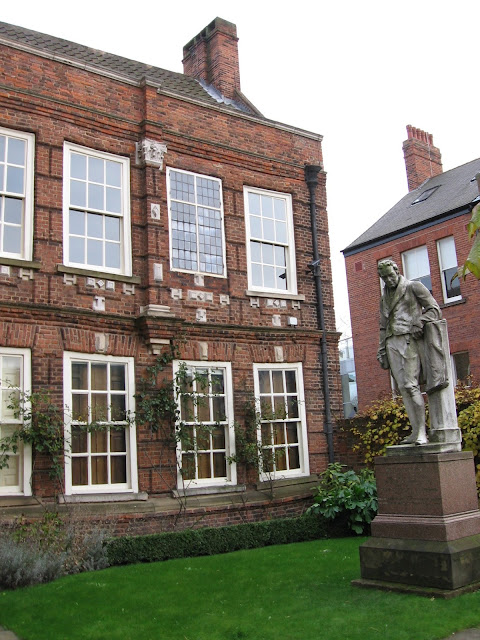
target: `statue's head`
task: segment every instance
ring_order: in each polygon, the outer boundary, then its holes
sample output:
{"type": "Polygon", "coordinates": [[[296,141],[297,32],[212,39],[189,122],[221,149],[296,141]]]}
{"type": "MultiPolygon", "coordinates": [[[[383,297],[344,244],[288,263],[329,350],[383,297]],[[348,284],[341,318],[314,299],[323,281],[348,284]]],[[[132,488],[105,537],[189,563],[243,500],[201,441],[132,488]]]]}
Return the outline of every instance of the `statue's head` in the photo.
{"type": "Polygon", "coordinates": [[[384,282],[387,288],[394,288],[397,286],[400,276],[399,270],[397,265],[392,259],[386,259],[379,262],[377,267],[378,273],[384,282]]]}

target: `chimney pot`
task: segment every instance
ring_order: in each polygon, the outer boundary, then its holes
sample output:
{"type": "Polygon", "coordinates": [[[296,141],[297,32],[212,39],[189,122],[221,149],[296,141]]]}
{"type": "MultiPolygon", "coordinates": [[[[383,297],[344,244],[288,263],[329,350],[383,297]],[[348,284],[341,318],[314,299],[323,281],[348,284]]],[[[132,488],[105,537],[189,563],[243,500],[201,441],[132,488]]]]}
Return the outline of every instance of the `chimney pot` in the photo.
{"type": "Polygon", "coordinates": [[[433,135],[417,128],[407,125],[407,140],[404,141],[403,147],[409,192],[416,189],[428,179],[434,176],[441,174],[443,170],[440,150],[433,145],[433,135]]]}
{"type": "Polygon", "coordinates": [[[217,17],[185,46],[183,50],[184,57],[183,62],[185,74],[212,85],[226,98],[235,99],[237,92],[240,92],[240,80],[238,50],[238,42],[236,25],[225,20],[217,17]]]}

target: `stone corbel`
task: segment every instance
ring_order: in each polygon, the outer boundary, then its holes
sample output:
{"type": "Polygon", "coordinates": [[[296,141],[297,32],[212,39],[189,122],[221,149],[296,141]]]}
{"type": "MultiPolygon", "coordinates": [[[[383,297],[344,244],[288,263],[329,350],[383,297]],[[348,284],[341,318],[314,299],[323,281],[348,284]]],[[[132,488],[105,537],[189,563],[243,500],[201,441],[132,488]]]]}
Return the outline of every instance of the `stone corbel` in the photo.
{"type": "Polygon", "coordinates": [[[136,163],[141,166],[149,166],[156,167],[162,171],[164,156],[167,151],[167,147],[165,144],[146,138],[136,143],[136,163]]]}

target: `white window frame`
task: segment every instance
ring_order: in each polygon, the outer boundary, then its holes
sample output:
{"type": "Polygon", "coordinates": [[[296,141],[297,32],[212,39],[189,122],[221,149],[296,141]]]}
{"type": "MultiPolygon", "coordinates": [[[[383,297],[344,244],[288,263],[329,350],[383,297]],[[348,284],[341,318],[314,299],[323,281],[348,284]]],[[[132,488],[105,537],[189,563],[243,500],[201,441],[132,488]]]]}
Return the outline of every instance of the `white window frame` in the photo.
{"type": "MultiPolygon", "coordinates": [[[[226,253],[225,226],[222,181],[218,178],[211,176],[183,170],[172,167],[167,167],[166,171],[167,185],[167,197],[169,224],[170,267],[172,271],[188,273],[197,273],[208,276],[220,278],[227,278],[226,253]],[[223,268],[222,273],[213,273],[205,270],[201,270],[199,265],[198,218],[196,214],[196,237],[197,269],[182,268],[174,266],[173,227],[171,205],[173,200],[178,201],[171,197],[171,176],[172,172],[193,176],[196,186],[196,178],[204,179],[216,182],[219,186],[221,225],[222,258],[223,264],[223,268]]],[[[199,204],[195,194],[195,202],[189,202],[188,204],[193,205],[197,211],[197,206],[204,206],[199,204]]],[[[216,210],[216,207],[204,207],[216,210]]]]}
{"type": "Polygon", "coordinates": [[[296,262],[292,199],[291,194],[262,189],[248,186],[244,186],[244,206],[245,216],[246,238],[247,271],[248,275],[248,290],[253,291],[287,295],[297,295],[297,285],[296,262]],[[252,264],[251,247],[250,242],[254,239],[251,232],[249,203],[248,194],[256,194],[260,196],[264,196],[283,199],[285,201],[286,213],[286,223],[287,243],[275,242],[266,241],[260,238],[255,238],[260,242],[274,246],[280,246],[285,247],[285,251],[287,288],[283,289],[274,287],[272,288],[253,284],[252,264]]]}
{"type": "Polygon", "coordinates": [[[427,245],[421,245],[419,246],[402,252],[402,262],[403,272],[408,280],[422,281],[420,279],[425,277],[428,275],[430,278],[431,287],[432,286],[431,279],[431,271],[427,245]],[[411,253],[411,255],[420,253],[424,251],[427,259],[428,267],[428,273],[427,273],[413,277],[407,273],[407,268],[406,255],[411,253]]]}
{"type": "MultiPolygon", "coordinates": [[[[0,135],[10,138],[15,138],[23,140],[26,144],[25,173],[24,190],[23,194],[11,193],[7,192],[3,184],[0,184],[0,196],[11,196],[23,200],[23,213],[22,230],[21,251],[17,253],[0,250],[1,257],[31,261],[33,257],[33,229],[34,207],[34,166],[35,138],[34,134],[17,131],[8,129],[0,128],[0,135]]],[[[2,232],[2,240],[0,247],[3,245],[3,229],[2,232]]]]}
{"type": "MultiPolygon", "coordinates": [[[[198,369],[222,369],[225,373],[224,377],[226,420],[227,423],[225,437],[226,463],[226,470],[227,476],[222,478],[188,479],[184,479],[181,474],[182,462],[182,446],[180,441],[177,442],[177,486],[179,490],[186,490],[193,488],[237,485],[237,477],[236,462],[229,463],[228,457],[235,455],[235,439],[234,416],[233,394],[232,369],[230,362],[205,361],[182,361],[178,360],[173,362],[173,370],[174,380],[177,380],[177,375],[182,365],[186,365],[187,368],[198,369]]],[[[177,386],[176,391],[177,402],[180,400],[179,390],[177,386]]]]}
{"type": "MultiPolygon", "coordinates": [[[[452,268],[458,269],[458,262],[457,258],[456,253],[455,241],[453,236],[448,236],[437,241],[437,249],[441,281],[443,298],[445,303],[448,303],[458,301],[462,299],[462,295],[453,296],[449,297],[447,289],[445,282],[445,271],[452,268]],[[453,244],[453,251],[455,255],[456,263],[457,264],[453,265],[447,266],[443,264],[441,252],[441,245],[447,241],[451,241],[453,244]]],[[[460,286],[460,279],[459,284],[460,286]]]]}
{"type": "MultiPolygon", "coordinates": [[[[300,468],[291,470],[282,470],[278,472],[266,472],[260,471],[260,480],[265,481],[272,477],[276,480],[284,478],[308,476],[310,472],[309,466],[308,445],[308,436],[305,403],[305,398],[303,374],[303,367],[301,362],[295,363],[253,363],[255,404],[257,415],[260,415],[260,402],[259,371],[264,370],[270,371],[281,370],[294,370],[296,373],[298,408],[299,415],[296,421],[300,423],[298,436],[299,444],[299,456],[300,468]]],[[[258,447],[262,446],[261,426],[257,431],[258,443],[258,447]]],[[[271,422],[267,420],[264,422],[271,422]]]]}
{"type": "Polygon", "coordinates": [[[134,421],[135,401],[134,358],[72,352],[64,352],[64,395],[65,417],[65,495],[111,494],[126,493],[138,493],[137,447],[136,442],[136,429],[134,421]],[[125,426],[126,432],[126,453],[127,483],[72,485],[72,457],[71,448],[72,418],[71,412],[72,398],[72,362],[109,363],[126,365],[126,408],[129,421],[125,426]]]}
{"type": "Polygon", "coordinates": [[[129,158],[96,150],[70,143],[64,142],[63,196],[63,238],[64,264],[69,267],[92,271],[117,274],[127,276],[132,276],[131,222],[130,203],[130,162],[129,158]],[[121,165],[121,213],[113,213],[105,210],[79,206],[75,205],[70,208],[70,191],[71,185],[70,180],[71,154],[74,153],[117,163],[121,165]],[[87,263],[73,262],[70,258],[69,240],[70,236],[69,221],[69,208],[87,213],[101,215],[105,218],[111,217],[120,219],[120,268],[97,265],[91,265],[87,263]]]}
{"type": "MultiPolygon", "coordinates": [[[[32,496],[31,478],[32,474],[32,449],[30,444],[25,444],[19,443],[19,453],[20,472],[21,484],[11,488],[0,488],[0,496],[32,496]]],[[[13,356],[22,358],[21,383],[21,387],[20,391],[28,401],[28,398],[31,393],[31,353],[30,349],[24,349],[0,347],[0,356],[13,356]]],[[[21,424],[22,418],[5,421],[5,424],[21,424]]],[[[3,392],[4,387],[1,384],[3,392]]]]}

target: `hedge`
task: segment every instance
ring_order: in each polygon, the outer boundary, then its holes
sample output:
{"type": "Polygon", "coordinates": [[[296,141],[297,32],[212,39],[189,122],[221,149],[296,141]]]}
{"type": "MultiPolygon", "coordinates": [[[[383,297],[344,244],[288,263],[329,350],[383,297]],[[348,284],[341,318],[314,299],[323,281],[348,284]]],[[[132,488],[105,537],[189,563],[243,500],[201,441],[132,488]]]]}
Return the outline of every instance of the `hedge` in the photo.
{"type": "Polygon", "coordinates": [[[191,529],[180,531],[138,536],[128,536],[111,539],[107,542],[107,552],[110,565],[120,565],[144,562],[156,562],[170,559],[220,554],[239,550],[306,541],[327,537],[328,530],[325,521],[315,515],[306,515],[301,517],[273,520],[214,528],[191,529]]]}

